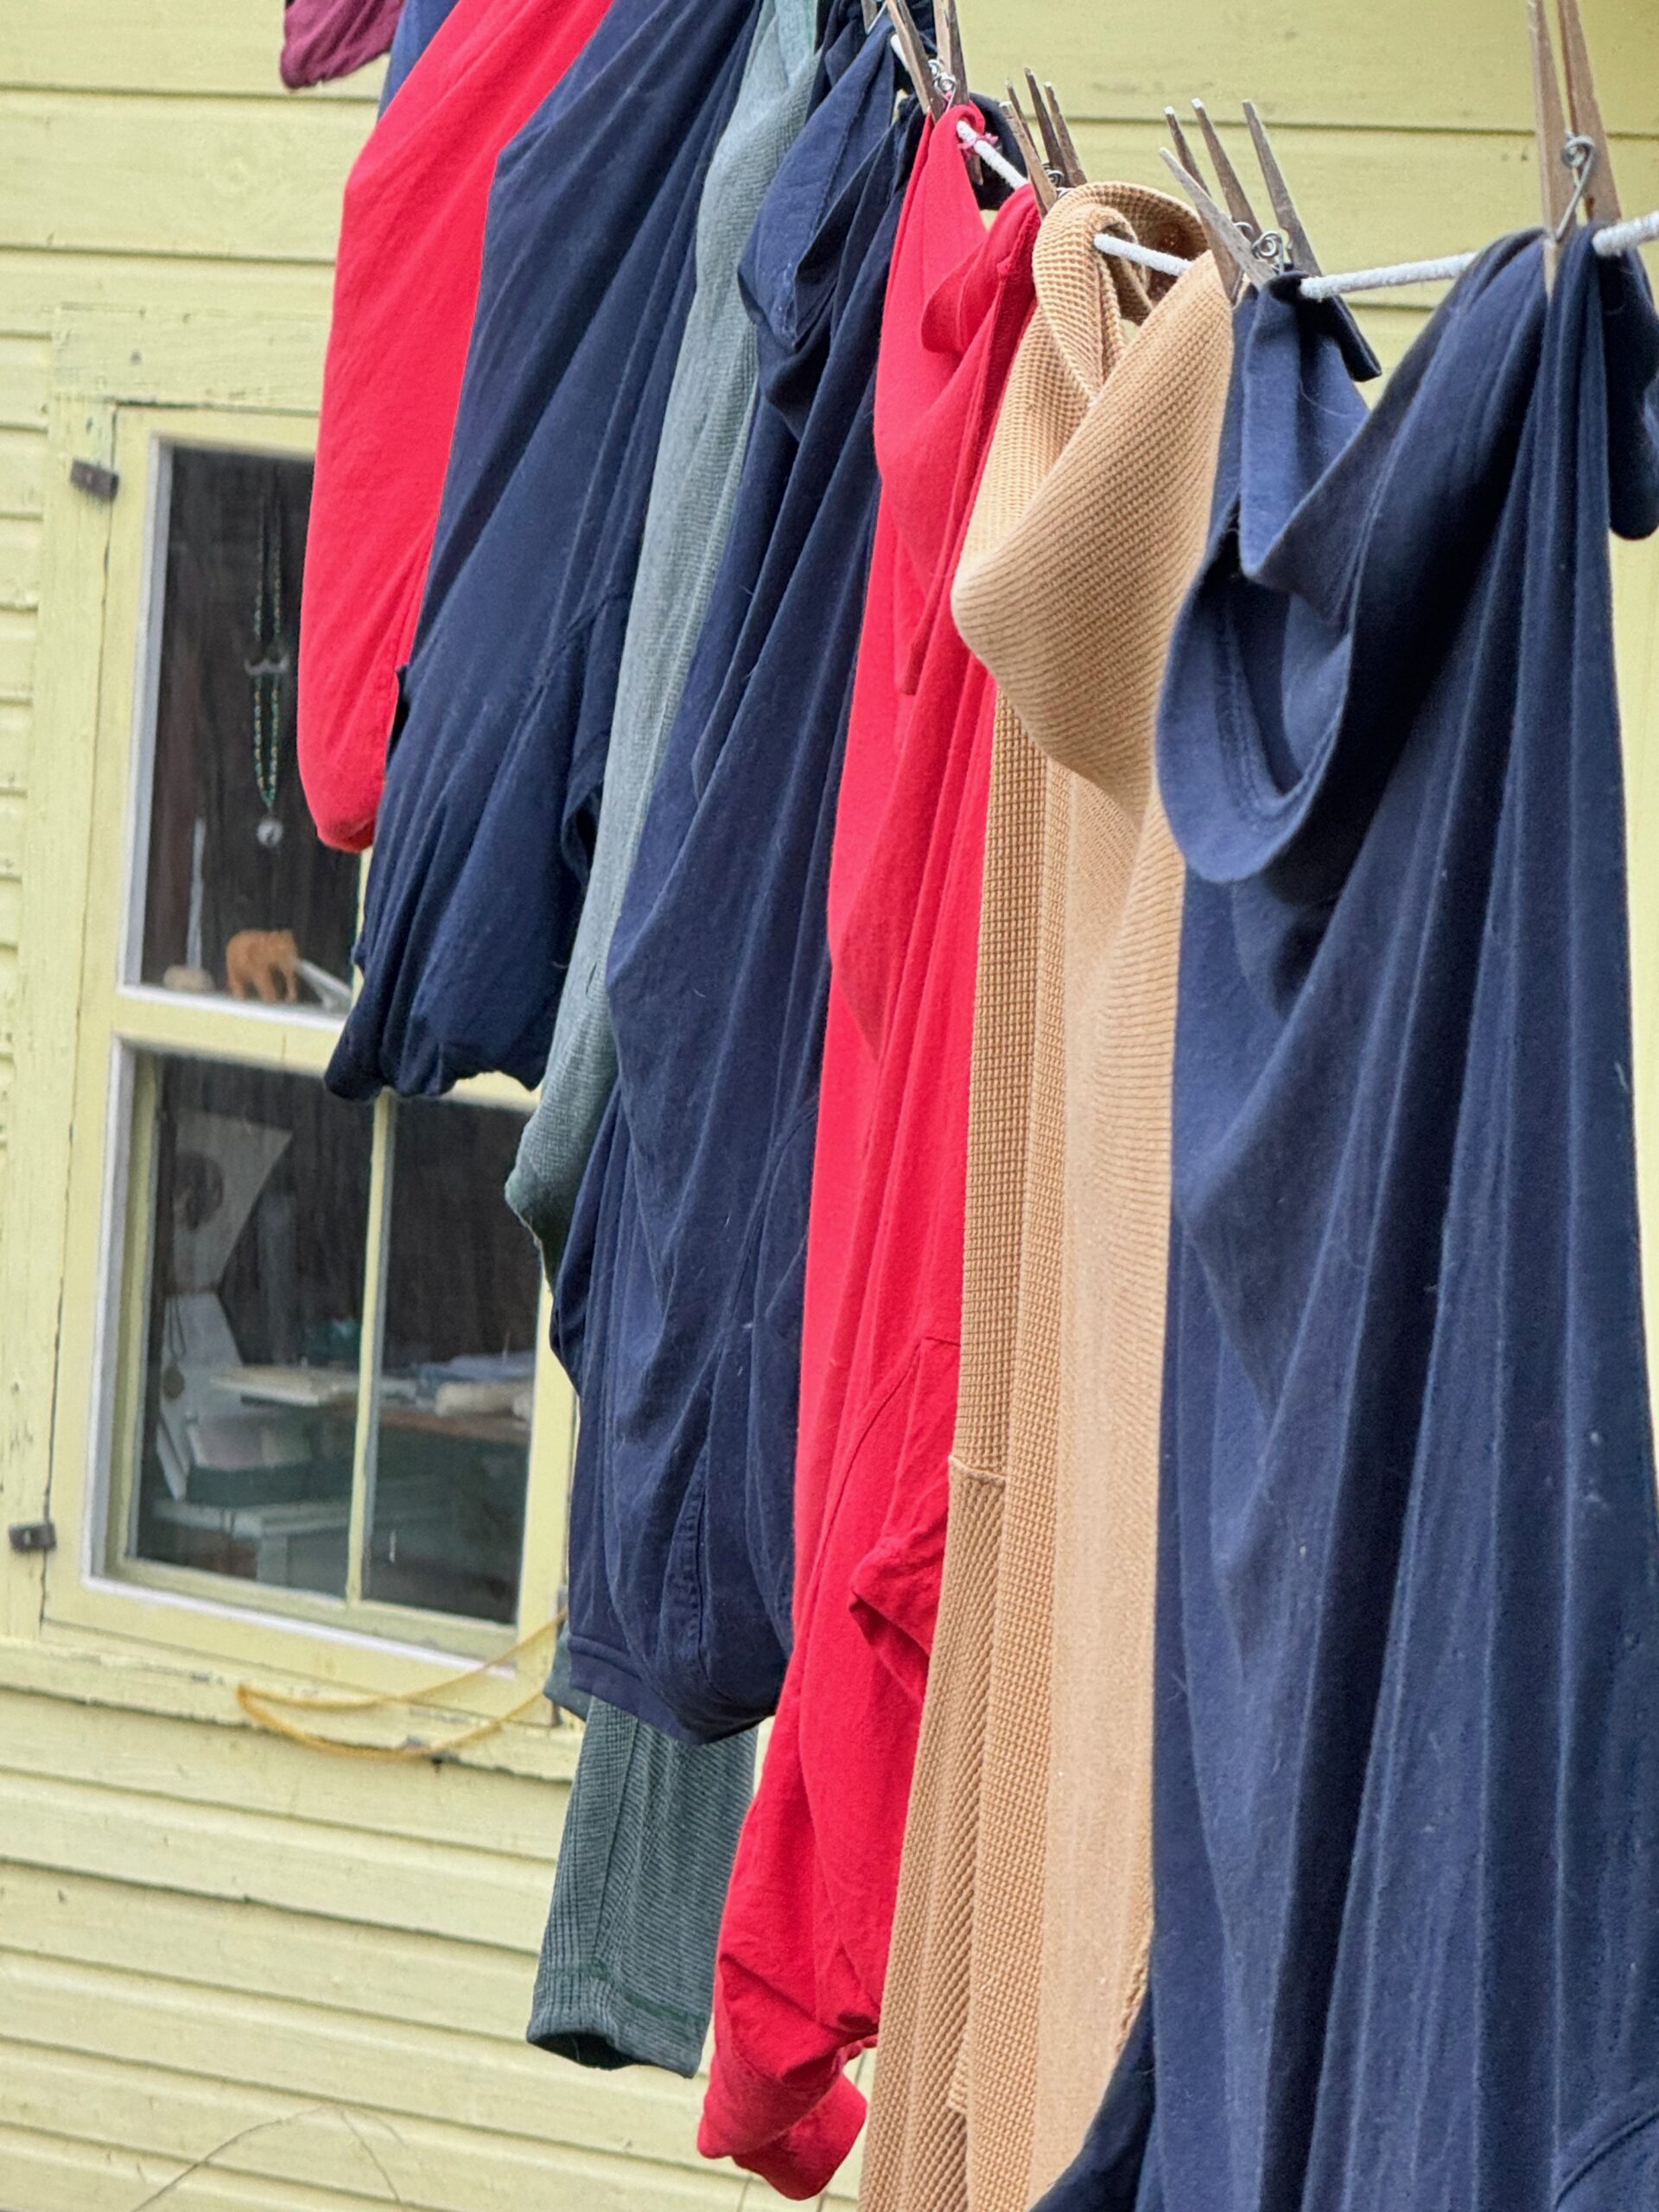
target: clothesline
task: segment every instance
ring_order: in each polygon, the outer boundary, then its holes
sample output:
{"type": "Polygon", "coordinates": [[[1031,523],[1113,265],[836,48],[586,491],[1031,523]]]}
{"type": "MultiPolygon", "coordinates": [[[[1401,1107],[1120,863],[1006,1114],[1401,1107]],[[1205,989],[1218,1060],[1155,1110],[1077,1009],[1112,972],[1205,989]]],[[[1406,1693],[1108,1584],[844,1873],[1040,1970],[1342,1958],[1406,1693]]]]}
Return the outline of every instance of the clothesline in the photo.
{"type": "MultiPolygon", "coordinates": [[[[1303,296],[1314,300],[1422,283],[1449,282],[1463,273],[1478,257],[1472,251],[1438,258],[1303,278],[1303,296]]],[[[1659,211],[1599,230],[1593,239],[1593,251],[1608,257],[1659,239],[1659,211]]],[[[1182,258],[1103,232],[1096,235],[1095,244],[1099,252],[1179,276],[1189,264],[1182,258]]],[[[964,118],[957,124],[959,140],[1014,189],[1028,180],[990,140],[977,133],[964,118]]]]}
{"type": "MultiPolygon", "coordinates": [[[[1318,299],[1359,291],[1395,288],[1417,283],[1449,281],[1471,266],[1478,256],[1469,252],[1435,259],[1306,278],[1302,287],[1305,296],[1318,299]]],[[[1659,239],[1659,210],[1597,231],[1592,246],[1598,255],[1607,258],[1659,239]]]]}

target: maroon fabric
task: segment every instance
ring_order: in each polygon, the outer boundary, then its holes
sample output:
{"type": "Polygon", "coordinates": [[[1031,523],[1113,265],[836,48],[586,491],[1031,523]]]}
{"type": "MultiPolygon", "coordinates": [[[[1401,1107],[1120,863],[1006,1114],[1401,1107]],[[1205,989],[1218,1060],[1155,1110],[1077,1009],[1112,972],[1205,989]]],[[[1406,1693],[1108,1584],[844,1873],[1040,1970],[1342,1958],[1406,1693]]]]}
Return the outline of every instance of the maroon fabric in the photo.
{"type": "Polygon", "coordinates": [[[280,66],[283,82],[291,90],[348,75],[389,51],[404,0],[288,0],[283,18],[283,40],[280,66]]]}

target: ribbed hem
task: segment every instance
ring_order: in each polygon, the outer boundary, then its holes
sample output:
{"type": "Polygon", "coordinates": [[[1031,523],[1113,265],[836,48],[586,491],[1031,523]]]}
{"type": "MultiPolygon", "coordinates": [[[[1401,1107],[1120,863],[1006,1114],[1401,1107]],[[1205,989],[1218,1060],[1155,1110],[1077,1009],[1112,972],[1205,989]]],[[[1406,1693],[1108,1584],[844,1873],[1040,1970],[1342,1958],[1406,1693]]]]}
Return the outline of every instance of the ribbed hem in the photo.
{"type": "Polygon", "coordinates": [[[829,2091],[811,2110],[777,2136],[746,2149],[733,2148],[734,2142],[749,2140],[751,2132],[734,2128],[722,2109],[717,2057],[715,2077],[711,2080],[698,2136],[698,2150],[704,2158],[731,2157],[736,2164],[761,2178],[784,2197],[799,2202],[817,2196],[828,2186],[853,2148],[866,2117],[866,2099],[845,2074],[838,2074],[829,2091]]]}
{"type": "Polygon", "coordinates": [[[538,1978],[534,2009],[525,2039],[543,2050],[588,2068],[611,2071],[634,2063],[654,2065],[689,2079],[697,2073],[707,2021],[681,2014],[590,1969],[538,1978]]]}

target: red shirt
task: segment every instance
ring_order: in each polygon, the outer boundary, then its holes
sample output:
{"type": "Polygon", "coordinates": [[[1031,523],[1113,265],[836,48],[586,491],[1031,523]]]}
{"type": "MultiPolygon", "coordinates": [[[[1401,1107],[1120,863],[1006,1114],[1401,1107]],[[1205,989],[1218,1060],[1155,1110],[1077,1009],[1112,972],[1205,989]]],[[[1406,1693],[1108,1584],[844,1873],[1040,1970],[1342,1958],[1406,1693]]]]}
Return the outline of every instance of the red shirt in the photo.
{"type": "Polygon", "coordinates": [[[705,2156],[731,2155],[790,2197],[818,2194],[852,2146],[864,2101],[842,2068],[877,2031],[911,1777],[938,1602],[958,1377],[969,1092],[995,687],[955,630],[949,593],[1003,389],[1033,302],[1030,259],[1039,217],[1029,190],[1018,194],[987,234],[955,133],[958,109],[930,131],[903,209],[885,310],[874,416],[882,493],[837,816],[830,891],[831,977],[809,1239],[797,1490],[795,1643],[757,1797],[741,1844],[716,1963],[715,2052],[699,2141],[705,2156]]]}
{"type": "Polygon", "coordinates": [[[372,842],[397,702],[397,675],[412,644],[440,504],[480,283],[486,208],[496,159],[579,54],[604,14],[606,0],[458,0],[359,154],[346,188],[305,563],[298,695],[298,759],[308,801],[324,842],[358,850],[372,842]]]}

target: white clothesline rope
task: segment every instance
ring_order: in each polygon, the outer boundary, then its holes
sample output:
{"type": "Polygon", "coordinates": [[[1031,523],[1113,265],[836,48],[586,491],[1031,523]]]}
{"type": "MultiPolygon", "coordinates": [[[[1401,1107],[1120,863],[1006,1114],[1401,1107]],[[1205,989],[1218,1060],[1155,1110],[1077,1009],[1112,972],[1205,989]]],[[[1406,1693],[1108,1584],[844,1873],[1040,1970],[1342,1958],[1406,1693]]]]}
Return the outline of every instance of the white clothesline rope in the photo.
{"type": "MultiPolygon", "coordinates": [[[[1302,279],[1303,296],[1316,301],[1353,293],[1453,280],[1475,262],[1478,254],[1470,252],[1412,263],[1377,267],[1302,279]]],[[[1659,211],[1603,228],[1593,236],[1593,251],[1607,257],[1659,239],[1659,211]]],[[[1095,237],[1098,251],[1173,276],[1179,276],[1190,264],[1182,258],[1103,232],[1095,237]]],[[[990,139],[982,137],[964,118],[957,125],[959,141],[1014,189],[1028,181],[990,139]]]]}
{"type": "Polygon", "coordinates": [[[988,168],[1013,189],[1017,189],[1028,181],[1025,173],[1007,160],[996,143],[977,133],[965,118],[960,118],[957,127],[958,138],[964,147],[978,156],[988,168]]]}
{"type": "MultiPolygon", "coordinates": [[[[1453,279],[1473,264],[1478,256],[1471,252],[1433,260],[1329,275],[1302,280],[1304,296],[1316,300],[1355,292],[1453,279]]],[[[1607,226],[1595,233],[1592,247],[1598,255],[1607,258],[1659,239],[1659,210],[1652,213],[1607,226]]]]}
{"type": "Polygon", "coordinates": [[[1192,264],[1182,257],[1121,238],[1111,232],[1096,233],[1094,242],[1098,251],[1178,277],[1192,264]]]}
{"type": "Polygon", "coordinates": [[[1396,288],[1420,283],[1449,282],[1461,275],[1478,257],[1471,251],[1410,264],[1401,264],[1303,279],[1301,289],[1304,296],[1315,301],[1349,293],[1396,288]]]}

